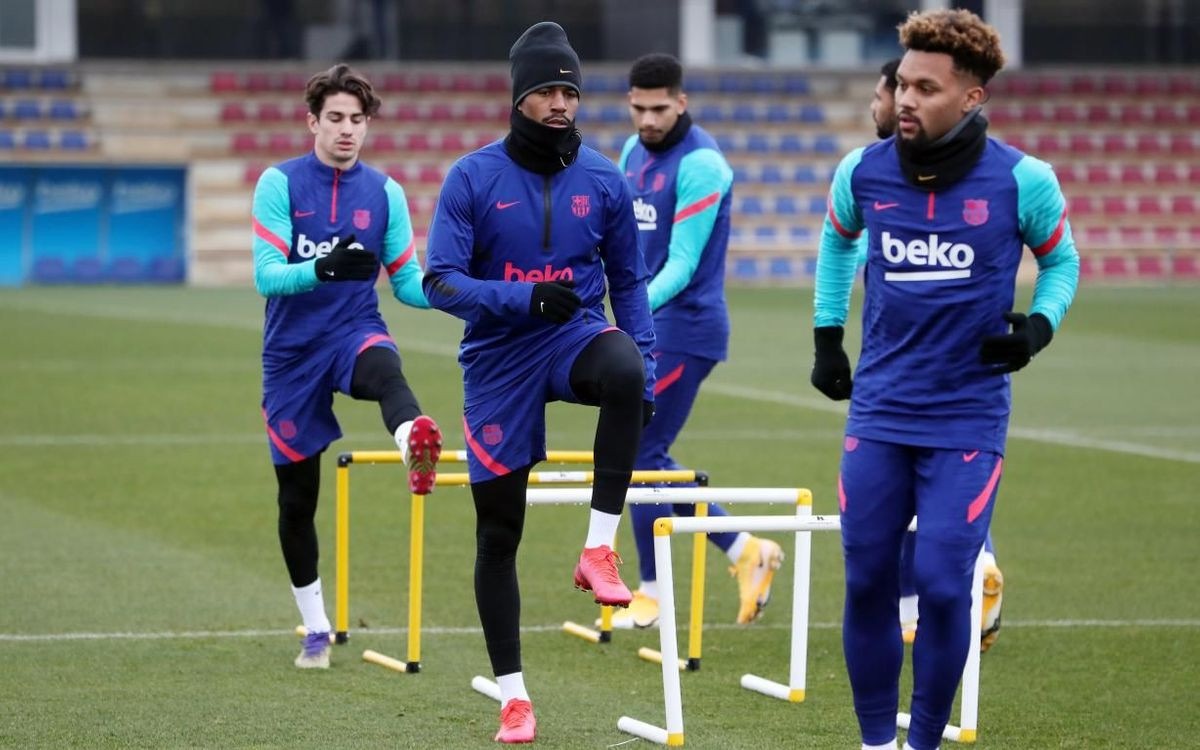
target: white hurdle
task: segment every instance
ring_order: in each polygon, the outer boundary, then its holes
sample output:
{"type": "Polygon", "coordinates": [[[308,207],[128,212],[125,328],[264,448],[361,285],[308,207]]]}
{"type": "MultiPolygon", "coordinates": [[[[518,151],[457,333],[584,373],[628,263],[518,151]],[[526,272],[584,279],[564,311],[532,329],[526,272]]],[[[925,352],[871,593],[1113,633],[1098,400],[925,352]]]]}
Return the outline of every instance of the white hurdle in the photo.
{"type": "MultiPolygon", "coordinates": [[[[678,668],[678,650],[670,537],[675,533],[746,531],[795,531],[792,627],[788,684],[783,684],[751,674],[743,675],[740,682],[744,688],[793,703],[801,703],[805,699],[811,535],[813,531],[840,531],[840,516],[811,516],[811,505],[797,505],[795,517],[774,516],[682,517],[663,517],[655,522],[655,558],[660,590],[659,611],[660,647],[664,694],[666,729],[626,716],[619,717],[618,730],[664,745],[682,746],[684,742],[681,690],[678,668]]],[[[974,568],[971,647],[963,673],[960,725],[947,727],[943,734],[946,740],[968,743],[976,741],[979,691],[979,647],[983,570],[982,551],[974,568]]],[[[898,713],[897,726],[907,729],[911,717],[905,713],[898,713]]]]}

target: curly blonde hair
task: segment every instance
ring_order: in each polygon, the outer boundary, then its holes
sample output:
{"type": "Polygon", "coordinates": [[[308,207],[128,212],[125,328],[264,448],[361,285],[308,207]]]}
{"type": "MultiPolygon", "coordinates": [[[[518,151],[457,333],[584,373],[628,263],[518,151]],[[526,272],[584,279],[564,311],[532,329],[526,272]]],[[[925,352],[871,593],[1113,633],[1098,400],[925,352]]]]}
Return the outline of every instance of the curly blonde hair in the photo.
{"type": "Polygon", "coordinates": [[[908,50],[949,54],[953,58],[955,66],[974,75],[985,85],[1003,66],[1005,61],[997,31],[975,14],[966,9],[914,12],[898,26],[901,45],[908,50]]]}

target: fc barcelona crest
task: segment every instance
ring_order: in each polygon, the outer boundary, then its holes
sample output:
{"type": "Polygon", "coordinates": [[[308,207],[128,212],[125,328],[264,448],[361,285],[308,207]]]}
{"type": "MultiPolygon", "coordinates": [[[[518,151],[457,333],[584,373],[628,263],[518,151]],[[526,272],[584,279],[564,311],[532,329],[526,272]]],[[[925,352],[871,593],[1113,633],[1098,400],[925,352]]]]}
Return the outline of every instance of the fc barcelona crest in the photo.
{"type": "Polygon", "coordinates": [[[503,431],[501,425],[493,423],[484,425],[481,430],[483,442],[488,445],[494,446],[500,443],[503,439],[503,431]]]}
{"type": "Polygon", "coordinates": [[[989,217],[988,206],[988,201],[980,199],[964,199],[963,219],[966,223],[973,226],[978,226],[987,222],[989,217]]]}
{"type": "Polygon", "coordinates": [[[571,207],[574,215],[581,218],[586,217],[590,212],[590,195],[573,195],[571,207]]]}
{"type": "Polygon", "coordinates": [[[360,230],[366,230],[370,225],[371,218],[369,210],[354,210],[352,219],[353,225],[360,230]]]}
{"type": "Polygon", "coordinates": [[[652,185],[652,192],[660,192],[666,187],[666,175],[662,173],[657,173],[654,178],[652,185]]]}

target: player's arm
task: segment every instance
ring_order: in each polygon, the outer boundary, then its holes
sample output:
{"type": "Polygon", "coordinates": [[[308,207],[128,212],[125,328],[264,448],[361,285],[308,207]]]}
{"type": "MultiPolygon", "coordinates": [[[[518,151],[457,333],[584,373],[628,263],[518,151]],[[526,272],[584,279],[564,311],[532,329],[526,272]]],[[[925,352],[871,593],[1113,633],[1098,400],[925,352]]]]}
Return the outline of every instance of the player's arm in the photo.
{"type": "Polygon", "coordinates": [[[440,193],[428,240],[423,288],[431,306],[468,321],[476,321],[488,316],[529,315],[534,284],[526,282],[486,281],[470,277],[469,269],[474,247],[474,212],[472,202],[472,189],[460,163],[456,163],[449,171],[440,193]]]}
{"type": "Polygon", "coordinates": [[[623,145],[622,149],[617,161],[618,168],[623,176],[625,171],[629,156],[633,149],[638,144],[638,136],[635,134],[628,137],[623,145]]]}
{"type": "Polygon", "coordinates": [[[844,157],[836,170],[829,194],[827,211],[818,253],[814,294],[814,364],[810,377],[811,384],[832,400],[844,400],[852,395],[852,381],[849,360],[843,348],[844,326],[849,311],[850,297],[859,256],[858,240],[865,225],[861,210],[853,196],[852,175],[861,160],[863,149],[859,148],[844,157]]]}
{"type": "Polygon", "coordinates": [[[1078,283],[1079,261],[1067,215],[1066,202],[1050,165],[1027,155],[1013,169],[1018,189],[1018,226],[1023,241],[1032,251],[1037,261],[1038,272],[1029,316],[1013,311],[1004,314],[1004,320],[1012,326],[1011,333],[986,336],[981,345],[981,362],[992,366],[996,374],[1014,372],[1025,366],[1038,352],[1049,344],[1073,300],[1078,283]]]}
{"type": "Polygon", "coordinates": [[[394,296],[403,303],[418,308],[426,308],[430,306],[422,287],[422,270],[416,256],[414,235],[406,198],[402,187],[389,177],[385,183],[385,192],[388,203],[388,223],[381,256],[394,296]]]}
{"type": "Polygon", "coordinates": [[[645,282],[649,277],[640,245],[636,217],[631,209],[632,195],[622,173],[610,183],[611,190],[605,192],[609,204],[605,207],[606,225],[599,249],[609,286],[609,296],[617,326],[631,337],[642,353],[646,377],[644,400],[654,401],[655,363],[653,356],[655,338],[645,282]]]}
{"type": "Polygon", "coordinates": [[[650,308],[655,311],[678,294],[691,282],[718,216],[721,202],[732,187],[734,173],[725,160],[717,151],[710,149],[698,149],[685,156],[680,162],[678,173],[674,222],[665,263],[648,285],[650,308]]]}
{"type": "Polygon", "coordinates": [[[270,167],[260,176],[255,188],[252,211],[254,274],[255,289],[264,297],[284,296],[310,291],[320,283],[316,275],[314,261],[288,264],[292,238],[289,195],[287,177],[275,167],[270,167]]]}

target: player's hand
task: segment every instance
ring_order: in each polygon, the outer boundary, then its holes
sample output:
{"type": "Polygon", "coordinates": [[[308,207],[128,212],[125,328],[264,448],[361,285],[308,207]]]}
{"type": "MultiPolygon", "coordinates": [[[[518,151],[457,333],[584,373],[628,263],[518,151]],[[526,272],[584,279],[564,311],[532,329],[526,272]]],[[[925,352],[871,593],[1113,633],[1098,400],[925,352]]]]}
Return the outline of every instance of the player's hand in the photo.
{"type": "Polygon", "coordinates": [[[575,284],[573,280],[541,282],[534,283],[530,303],[530,314],[544,319],[555,324],[562,324],[571,319],[583,302],[573,290],[575,284]]]}
{"type": "Polygon", "coordinates": [[[643,421],[643,428],[647,427],[650,423],[655,413],[655,405],[653,401],[647,400],[643,400],[643,408],[642,412],[643,416],[642,423],[643,421]]]}
{"type": "Polygon", "coordinates": [[[1021,369],[1029,363],[1033,357],[1051,341],[1053,333],[1049,320],[1039,312],[1029,316],[1016,312],[1003,313],[1004,320],[1012,325],[1012,332],[1007,334],[991,335],[984,338],[980,349],[981,362],[986,365],[994,365],[991,371],[995,374],[1011,373],[1021,369]]]}
{"type": "Polygon", "coordinates": [[[842,345],[844,330],[842,326],[824,326],[814,328],[815,358],[810,380],[813,386],[833,401],[851,398],[852,382],[850,364],[842,345]]]}
{"type": "Polygon", "coordinates": [[[329,254],[314,261],[317,278],[323,282],[359,281],[376,279],[379,269],[379,260],[373,253],[360,247],[356,248],[350,246],[356,243],[355,235],[351,234],[336,245],[329,254]]]}

